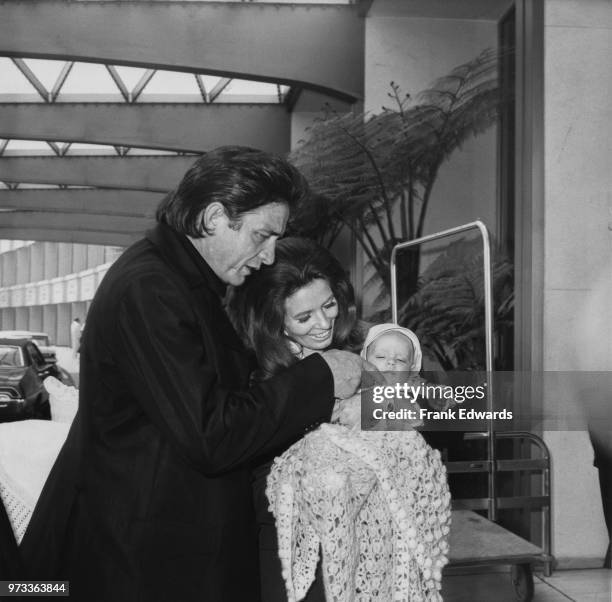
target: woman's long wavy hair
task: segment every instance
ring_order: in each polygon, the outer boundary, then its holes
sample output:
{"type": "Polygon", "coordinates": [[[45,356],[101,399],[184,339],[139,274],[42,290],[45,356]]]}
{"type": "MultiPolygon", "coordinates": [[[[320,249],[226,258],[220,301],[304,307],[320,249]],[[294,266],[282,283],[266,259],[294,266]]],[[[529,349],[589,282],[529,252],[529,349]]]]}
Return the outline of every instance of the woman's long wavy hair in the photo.
{"type": "Polygon", "coordinates": [[[289,342],[284,333],[285,311],[285,300],[299,290],[319,278],[327,281],[338,303],[338,315],[335,321],[331,347],[345,349],[356,350],[362,341],[362,335],[357,325],[354,292],[345,270],[327,249],[310,239],[293,237],[280,240],[276,246],[276,259],[272,265],[264,266],[247,278],[245,284],[230,291],[228,305],[229,314],[235,328],[243,337],[247,345],[255,352],[263,379],[298,361],[289,348],[289,342]]]}

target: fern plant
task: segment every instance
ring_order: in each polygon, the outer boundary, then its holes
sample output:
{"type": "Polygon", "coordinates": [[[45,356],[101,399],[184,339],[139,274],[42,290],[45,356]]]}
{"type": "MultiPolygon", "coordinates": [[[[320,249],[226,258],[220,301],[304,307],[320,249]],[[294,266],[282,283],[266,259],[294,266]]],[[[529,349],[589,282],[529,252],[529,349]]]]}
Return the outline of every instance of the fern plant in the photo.
{"type": "MultiPolygon", "coordinates": [[[[294,233],[313,237],[329,247],[345,227],[351,231],[374,269],[380,293],[385,297],[389,291],[389,263],[391,250],[397,242],[421,237],[432,192],[441,165],[463,142],[488,128],[496,119],[500,104],[497,82],[498,53],[487,50],[474,59],[458,67],[417,96],[416,104],[395,82],[391,82],[390,105],[377,114],[327,112],[309,129],[308,138],[300,143],[290,158],[306,176],[317,195],[313,202],[303,206],[294,218],[292,228],[294,233]]],[[[417,290],[420,253],[417,247],[406,255],[400,294],[404,298],[417,290]]]]}
{"type": "MultiPolygon", "coordinates": [[[[415,331],[421,342],[424,352],[445,370],[475,371],[485,369],[485,311],[483,257],[480,240],[461,239],[448,245],[423,272],[418,279],[417,291],[399,305],[398,312],[399,323],[415,331]]],[[[513,265],[507,258],[495,253],[492,264],[493,319],[495,332],[499,333],[512,325],[514,304],[513,265]]],[[[380,315],[378,321],[390,317],[380,315]]],[[[498,364],[495,369],[503,369],[498,364]]]]}

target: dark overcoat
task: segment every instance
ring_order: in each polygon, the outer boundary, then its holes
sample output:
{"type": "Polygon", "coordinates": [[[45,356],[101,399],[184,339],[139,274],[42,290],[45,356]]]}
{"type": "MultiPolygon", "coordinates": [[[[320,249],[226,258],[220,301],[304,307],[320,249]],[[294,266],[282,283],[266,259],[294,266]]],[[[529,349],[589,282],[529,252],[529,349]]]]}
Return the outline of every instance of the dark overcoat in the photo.
{"type": "Polygon", "coordinates": [[[264,455],[286,447],[316,425],[330,418],[333,402],[333,379],[325,361],[316,353],[270,380],[247,388],[253,363],[224,312],[221,299],[226,289],[187,238],[161,224],[130,248],[111,266],[99,287],[88,314],[82,339],[79,412],[42,495],[21,548],[32,578],[69,578],[72,600],[87,601],[256,602],[259,598],[257,545],[249,468],[264,455]]]}

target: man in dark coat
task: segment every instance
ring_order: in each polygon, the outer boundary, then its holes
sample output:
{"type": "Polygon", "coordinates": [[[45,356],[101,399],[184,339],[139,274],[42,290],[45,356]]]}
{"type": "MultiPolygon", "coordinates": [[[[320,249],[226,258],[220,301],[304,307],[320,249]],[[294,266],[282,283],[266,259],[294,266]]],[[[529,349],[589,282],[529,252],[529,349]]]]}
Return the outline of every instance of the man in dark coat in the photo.
{"type": "Polygon", "coordinates": [[[92,302],[81,347],[79,412],[39,502],[21,548],[32,577],[70,579],[71,600],[88,601],[257,602],[259,589],[257,548],[249,469],[262,455],[291,444],[311,428],[331,418],[335,397],[348,397],[359,382],[361,359],[341,351],[314,354],[277,376],[249,388],[249,377],[254,365],[221,306],[227,284],[240,285],[251,271],[274,261],[274,244],[284,231],[290,208],[306,190],[300,174],[283,160],[252,149],[226,148],[210,152],[198,160],[157,211],[158,226],[124,253],[108,271],[92,302]]]}

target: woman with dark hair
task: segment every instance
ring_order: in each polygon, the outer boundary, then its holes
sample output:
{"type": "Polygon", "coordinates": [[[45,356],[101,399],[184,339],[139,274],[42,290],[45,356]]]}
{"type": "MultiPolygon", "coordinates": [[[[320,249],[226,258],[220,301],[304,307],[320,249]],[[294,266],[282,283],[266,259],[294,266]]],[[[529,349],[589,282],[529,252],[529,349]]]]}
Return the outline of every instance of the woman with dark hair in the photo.
{"type": "MultiPolygon", "coordinates": [[[[332,348],[356,350],[360,346],[363,336],[357,324],[353,289],[345,271],[329,251],[312,240],[299,238],[286,238],[277,242],[275,262],[255,273],[240,287],[230,292],[228,310],[237,332],[243,333],[246,343],[256,354],[260,371],[253,378],[266,379],[310,354],[332,348]]],[[[279,449],[254,470],[253,487],[259,534],[261,578],[261,599],[267,602],[286,602],[287,596],[281,571],[274,518],[268,509],[268,502],[265,492],[267,478],[273,458],[285,450],[279,449]]],[[[309,602],[325,602],[325,595],[319,565],[316,578],[304,601],[309,602]]]]}
{"type": "Polygon", "coordinates": [[[356,323],[356,314],[353,288],[344,269],[328,250],[311,240],[302,238],[284,238],[277,243],[275,264],[263,268],[247,280],[245,284],[231,292],[229,303],[230,316],[237,331],[243,333],[246,343],[257,355],[262,377],[266,378],[287,367],[315,351],[330,348],[357,350],[362,341],[363,337],[356,323]],[[295,312],[287,312],[293,306],[295,312]]]}
{"type": "MultiPolygon", "coordinates": [[[[260,557],[261,599],[267,602],[318,601],[345,599],[385,602],[392,599],[440,601],[441,571],[447,561],[450,512],[450,497],[439,453],[431,449],[415,429],[376,432],[372,429],[358,430],[343,424],[339,415],[337,424],[323,424],[315,430],[310,429],[289,447],[276,449],[252,472],[260,557]]],[[[231,291],[228,308],[237,332],[241,332],[258,359],[259,371],[253,378],[266,380],[307,356],[333,348],[354,349],[361,345],[363,337],[356,324],[353,290],[341,265],[326,249],[309,239],[289,238],[278,242],[275,262],[252,275],[244,285],[231,291]]]]}

